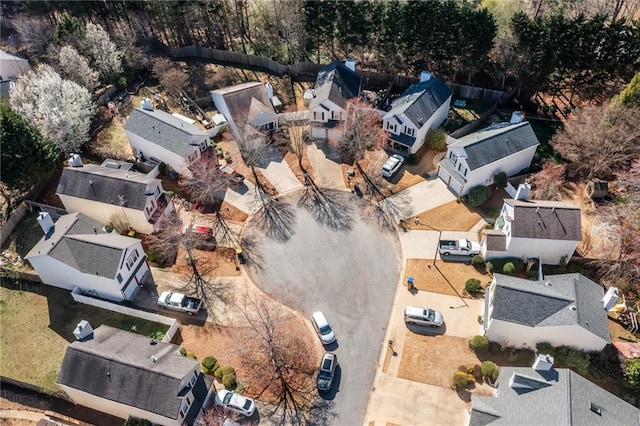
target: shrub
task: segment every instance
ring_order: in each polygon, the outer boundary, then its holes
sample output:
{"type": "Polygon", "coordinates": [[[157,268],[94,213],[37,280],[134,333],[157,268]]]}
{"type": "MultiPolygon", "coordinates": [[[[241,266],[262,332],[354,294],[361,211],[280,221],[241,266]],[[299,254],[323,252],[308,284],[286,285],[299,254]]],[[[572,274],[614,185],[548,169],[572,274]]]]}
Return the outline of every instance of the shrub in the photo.
{"type": "Polygon", "coordinates": [[[481,369],[482,375],[486,377],[492,377],[494,371],[497,367],[495,363],[491,361],[487,360],[482,362],[481,369]]]}
{"type": "Polygon", "coordinates": [[[465,290],[470,293],[476,293],[482,290],[482,286],[480,280],[476,278],[469,278],[465,283],[465,290]]]}
{"type": "Polygon", "coordinates": [[[185,356],[187,355],[187,352],[185,348],[184,347],[180,347],[179,351],[180,355],[185,356]]]}
{"type": "Polygon", "coordinates": [[[235,376],[235,370],[234,368],[230,366],[227,366],[222,368],[222,372],[223,376],[225,375],[234,374],[235,376]]]}
{"type": "Polygon", "coordinates": [[[187,357],[193,359],[197,359],[196,354],[192,352],[188,352],[187,355],[187,357]]]}
{"type": "Polygon", "coordinates": [[[508,182],[507,174],[503,171],[500,172],[494,175],[494,184],[499,188],[504,188],[507,186],[508,182]]]}
{"type": "Polygon", "coordinates": [[[480,255],[476,255],[472,258],[471,263],[475,266],[483,266],[485,265],[485,261],[483,257],[480,255]]]}
{"type": "Polygon", "coordinates": [[[223,373],[222,367],[217,366],[219,367],[215,369],[214,370],[214,376],[217,380],[221,380],[224,374],[223,373]]]}
{"type": "Polygon", "coordinates": [[[237,383],[235,374],[228,374],[223,376],[222,380],[222,384],[224,385],[226,389],[231,390],[235,389],[237,383]]]}
{"type": "Polygon", "coordinates": [[[537,269],[533,268],[528,271],[527,273],[527,279],[536,280],[538,279],[538,273],[537,269]]]}
{"type": "Polygon", "coordinates": [[[503,267],[502,272],[507,275],[511,275],[515,274],[516,270],[516,269],[513,263],[511,262],[507,262],[503,267]]]}
{"type": "Polygon", "coordinates": [[[454,373],[453,382],[456,390],[461,391],[465,389],[469,384],[474,381],[474,376],[465,372],[458,371],[454,373]]]}
{"type": "Polygon", "coordinates": [[[500,368],[496,367],[491,376],[493,382],[495,383],[499,376],[499,369],[500,368]]]}
{"type": "Polygon", "coordinates": [[[632,389],[636,390],[640,390],[640,359],[631,359],[627,361],[625,368],[625,377],[627,386],[632,389]]]}
{"type": "Polygon", "coordinates": [[[209,374],[215,371],[215,370],[218,366],[217,359],[212,356],[208,356],[203,359],[202,363],[202,369],[203,373],[208,374],[209,374]]]}
{"type": "Polygon", "coordinates": [[[468,202],[471,206],[475,207],[479,207],[487,201],[491,195],[491,188],[484,186],[476,186],[469,191],[468,198],[468,202]]]}
{"type": "Polygon", "coordinates": [[[489,351],[490,353],[495,355],[499,353],[500,353],[501,349],[500,344],[496,342],[490,342],[489,347],[489,351]]]}
{"type": "Polygon", "coordinates": [[[445,151],[447,147],[446,140],[446,134],[443,129],[439,128],[429,132],[426,138],[426,143],[428,147],[434,150],[441,151],[445,151]]]}
{"type": "Polygon", "coordinates": [[[549,343],[543,342],[541,342],[536,344],[536,351],[541,354],[549,354],[553,355],[554,351],[555,348],[549,343]]]}
{"type": "Polygon", "coordinates": [[[475,336],[469,340],[468,344],[471,349],[475,352],[483,352],[487,351],[489,346],[489,342],[487,338],[485,336],[477,335],[475,336]]]}
{"type": "Polygon", "coordinates": [[[485,269],[488,274],[492,274],[494,270],[493,264],[490,262],[486,262],[485,267],[485,269]]]}
{"type": "Polygon", "coordinates": [[[482,382],[483,377],[482,370],[481,366],[477,364],[475,365],[473,365],[472,373],[474,378],[476,382],[482,382]]]}
{"type": "Polygon", "coordinates": [[[415,154],[410,154],[407,159],[407,163],[410,164],[417,164],[418,162],[418,156],[415,154]]]}

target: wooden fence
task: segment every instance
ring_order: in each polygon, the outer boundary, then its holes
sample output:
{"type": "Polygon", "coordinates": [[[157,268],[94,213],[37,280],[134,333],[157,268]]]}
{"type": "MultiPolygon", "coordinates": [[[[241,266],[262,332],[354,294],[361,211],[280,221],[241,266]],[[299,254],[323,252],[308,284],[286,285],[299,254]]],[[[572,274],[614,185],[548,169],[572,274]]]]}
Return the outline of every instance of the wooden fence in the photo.
{"type": "Polygon", "coordinates": [[[474,99],[492,102],[501,102],[509,98],[510,94],[507,92],[471,86],[462,85],[453,83],[446,84],[454,91],[454,98],[474,99]]]}

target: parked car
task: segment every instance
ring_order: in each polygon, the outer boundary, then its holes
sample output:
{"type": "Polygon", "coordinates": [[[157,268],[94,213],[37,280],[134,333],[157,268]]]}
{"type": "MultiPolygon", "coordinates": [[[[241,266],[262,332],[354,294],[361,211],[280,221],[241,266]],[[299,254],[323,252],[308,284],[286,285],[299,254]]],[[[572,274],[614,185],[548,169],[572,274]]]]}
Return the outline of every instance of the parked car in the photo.
{"type": "Polygon", "coordinates": [[[166,308],[178,311],[187,312],[189,315],[198,314],[203,304],[202,299],[188,296],[181,293],[166,291],[159,296],[157,303],[162,308],[166,308]]]}
{"type": "Polygon", "coordinates": [[[442,314],[439,312],[428,308],[412,307],[410,306],[405,308],[404,313],[404,319],[406,323],[410,324],[427,325],[425,326],[437,327],[442,326],[444,322],[442,314]]]}
{"type": "Polygon", "coordinates": [[[336,339],[332,328],[324,315],[321,311],[315,311],[311,316],[312,322],[323,344],[326,345],[333,343],[336,339]]]}
{"type": "Polygon", "coordinates": [[[404,157],[398,154],[394,154],[389,157],[382,167],[382,176],[388,178],[392,177],[402,166],[404,162],[404,157]]]}
{"type": "Polygon", "coordinates": [[[188,233],[193,236],[193,248],[201,250],[215,250],[216,246],[216,241],[213,235],[213,229],[207,226],[191,224],[192,225],[184,225],[180,227],[180,233],[184,234],[188,233]]]}
{"type": "Polygon", "coordinates": [[[215,404],[228,409],[239,414],[249,417],[253,415],[255,411],[255,402],[250,398],[234,392],[226,390],[219,390],[215,397],[215,404]]]}
{"type": "Polygon", "coordinates": [[[317,387],[319,391],[326,391],[330,390],[333,384],[336,368],[338,363],[336,354],[331,353],[325,353],[322,358],[318,372],[317,379],[317,387]]]}
{"type": "Polygon", "coordinates": [[[441,255],[447,256],[452,254],[457,255],[463,255],[474,256],[480,253],[480,244],[476,242],[465,239],[461,239],[457,240],[439,240],[439,251],[441,255]]]}

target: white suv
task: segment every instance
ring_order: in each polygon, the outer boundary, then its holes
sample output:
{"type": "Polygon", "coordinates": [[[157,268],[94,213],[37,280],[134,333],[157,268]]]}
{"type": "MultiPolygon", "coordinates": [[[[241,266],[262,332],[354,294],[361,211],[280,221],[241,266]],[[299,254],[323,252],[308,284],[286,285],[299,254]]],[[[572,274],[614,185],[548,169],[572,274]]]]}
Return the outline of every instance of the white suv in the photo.
{"type": "Polygon", "coordinates": [[[333,343],[336,339],[332,329],[325,316],[321,311],[315,311],[311,316],[312,322],[323,344],[326,345],[333,343]]]}
{"type": "Polygon", "coordinates": [[[410,306],[405,308],[404,315],[404,319],[406,323],[410,324],[427,325],[425,326],[437,327],[442,326],[444,322],[442,314],[439,312],[428,308],[412,307],[410,306]]]}
{"type": "Polygon", "coordinates": [[[388,178],[392,177],[401,167],[404,162],[404,158],[398,154],[394,154],[388,158],[388,160],[384,164],[382,168],[382,176],[388,178]]]}

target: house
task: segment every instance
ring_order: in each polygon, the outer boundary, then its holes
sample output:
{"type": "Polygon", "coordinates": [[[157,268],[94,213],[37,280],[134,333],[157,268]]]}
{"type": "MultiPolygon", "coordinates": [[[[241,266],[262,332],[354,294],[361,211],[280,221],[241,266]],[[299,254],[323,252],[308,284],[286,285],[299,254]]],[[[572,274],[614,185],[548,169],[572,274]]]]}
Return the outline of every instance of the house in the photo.
{"type": "Polygon", "coordinates": [[[154,109],[149,98],[144,98],[141,103],[141,108],[135,108],[128,118],[124,127],[132,149],[138,161],[148,164],[153,167],[162,162],[172,170],[180,174],[191,175],[188,166],[201,157],[201,153],[210,146],[209,134],[192,124],[173,115],[161,110],[154,109]]]}
{"type": "Polygon", "coordinates": [[[22,74],[31,70],[28,60],[0,50],[0,97],[9,97],[10,90],[14,87],[16,79],[22,74]]]}
{"type": "Polygon", "coordinates": [[[309,103],[311,136],[318,139],[328,140],[341,137],[341,131],[339,127],[346,118],[347,101],[359,97],[361,90],[361,76],[355,72],[355,61],[347,60],[344,64],[337,61],[321,68],[318,73],[312,98],[309,103]]]}
{"type": "Polygon", "coordinates": [[[492,184],[497,173],[504,172],[509,177],[520,173],[529,167],[539,144],[538,140],[529,123],[525,122],[493,124],[489,127],[456,140],[448,136],[447,156],[438,164],[438,175],[457,196],[467,195],[470,190],[478,185],[485,186],[492,184]]]}
{"type": "Polygon", "coordinates": [[[603,304],[604,290],[600,285],[577,273],[547,276],[538,282],[496,273],[486,292],[484,319],[483,327],[485,336],[491,341],[500,343],[505,342],[511,346],[529,348],[534,348],[537,343],[546,342],[556,346],[565,345],[588,351],[601,351],[610,341],[607,314],[603,304]]]}
{"type": "Polygon", "coordinates": [[[487,261],[495,258],[516,257],[525,259],[532,258],[539,258],[543,264],[566,264],[571,257],[582,238],[581,223],[581,212],[579,207],[567,203],[554,201],[528,200],[528,194],[530,189],[529,185],[520,185],[514,199],[505,199],[500,215],[496,220],[493,230],[483,230],[483,236],[481,240],[481,254],[487,261]]]}
{"type": "Polygon", "coordinates": [[[553,359],[547,355],[540,354],[532,367],[501,367],[497,383],[497,388],[493,396],[472,395],[469,422],[469,426],[502,425],[574,425],[587,426],[640,425],[639,409],[596,385],[569,369],[563,368],[553,369],[553,359]]]}
{"type": "Polygon", "coordinates": [[[62,216],[54,223],[50,215],[42,212],[37,219],[46,235],[32,248],[25,258],[27,259],[45,284],[74,291],[77,286],[85,294],[115,301],[132,300],[140,286],[145,282],[152,279],[146,257],[139,239],[129,237],[106,231],[102,224],[80,213],[73,213],[62,216]]]}
{"type": "Polygon", "coordinates": [[[56,382],[74,403],[124,419],[131,417],[148,420],[153,424],[168,426],[192,425],[211,395],[215,390],[210,379],[201,372],[198,360],[179,355],[179,346],[162,342],[102,324],[89,336],[68,345],[56,382]]]}
{"type": "Polygon", "coordinates": [[[110,160],[105,161],[101,166],[89,164],[84,165],[77,158],[70,167],[64,167],[56,192],[68,212],[80,212],[103,224],[109,224],[115,228],[124,230],[131,229],[144,234],[150,234],[157,230],[160,220],[174,211],[173,200],[164,192],[161,180],[145,174],[131,171],[132,164],[110,160]]]}
{"type": "MultiPolygon", "coordinates": [[[[277,99],[273,94],[273,87],[268,83],[265,85],[259,82],[250,82],[210,91],[215,106],[219,113],[223,114],[235,133],[239,130],[237,126],[248,124],[259,130],[268,131],[276,131],[278,127],[278,117],[273,104],[277,99]]],[[[281,105],[279,99],[276,104],[281,105]]]]}
{"type": "Polygon", "coordinates": [[[383,129],[389,133],[389,147],[407,154],[414,154],[422,147],[429,132],[439,127],[447,117],[451,99],[452,92],[439,77],[434,77],[427,71],[421,73],[420,82],[412,85],[397,99],[392,103],[391,108],[383,117],[383,129]]]}

